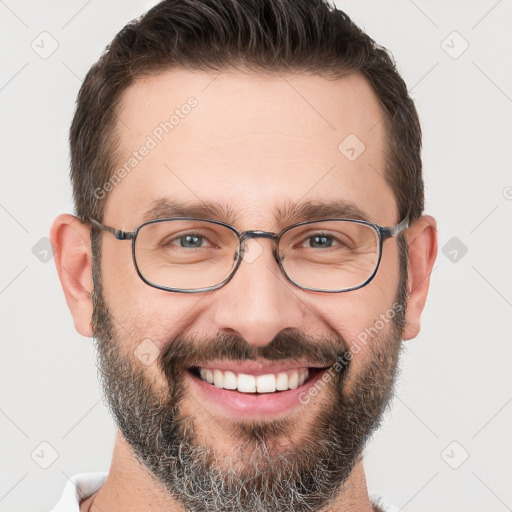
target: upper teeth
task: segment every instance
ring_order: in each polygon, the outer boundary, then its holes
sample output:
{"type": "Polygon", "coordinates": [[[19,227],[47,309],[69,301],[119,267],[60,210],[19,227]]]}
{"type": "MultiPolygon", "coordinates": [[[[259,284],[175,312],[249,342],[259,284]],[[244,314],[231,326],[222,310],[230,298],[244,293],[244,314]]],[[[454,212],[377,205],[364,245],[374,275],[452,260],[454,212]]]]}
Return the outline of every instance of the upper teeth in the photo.
{"type": "Polygon", "coordinates": [[[269,393],[283,390],[294,389],[303,384],[309,375],[309,370],[306,368],[295,369],[275,374],[256,375],[251,375],[240,373],[237,374],[231,371],[224,371],[217,369],[211,369],[199,368],[200,375],[203,380],[217,387],[247,393],[269,393]]]}

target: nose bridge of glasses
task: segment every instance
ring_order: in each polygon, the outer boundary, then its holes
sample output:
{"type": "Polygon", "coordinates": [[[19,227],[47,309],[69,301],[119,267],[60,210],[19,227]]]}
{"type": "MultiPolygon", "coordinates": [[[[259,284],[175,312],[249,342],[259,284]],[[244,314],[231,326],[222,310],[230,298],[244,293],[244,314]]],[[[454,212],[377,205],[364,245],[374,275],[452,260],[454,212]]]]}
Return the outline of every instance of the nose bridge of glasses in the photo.
{"type": "MultiPolygon", "coordinates": [[[[275,243],[279,237],[276,233],[257,230],[250,230],[240,233],[240,244],[242,253],[245,253],[245,242],[251,239],[261,238],[265,238],[273,240],[273,254],[277,261],[275,246],[276,247],[275,243]]],[[[259,244],[260,249],[259,253],[263,251],[263,247],[259,244]]],[[[252,257],[257,257],[255,253],[252,257]]]]}
{"type": "Polygon", "coordinates": [[[256,230],[249,230],[251,231],[246,231],[242,232],[240,237],[242,242],[243,241],[244,241],[251,238],[269,238],[275,240],[279,237],[276,233],[256,230]]]}

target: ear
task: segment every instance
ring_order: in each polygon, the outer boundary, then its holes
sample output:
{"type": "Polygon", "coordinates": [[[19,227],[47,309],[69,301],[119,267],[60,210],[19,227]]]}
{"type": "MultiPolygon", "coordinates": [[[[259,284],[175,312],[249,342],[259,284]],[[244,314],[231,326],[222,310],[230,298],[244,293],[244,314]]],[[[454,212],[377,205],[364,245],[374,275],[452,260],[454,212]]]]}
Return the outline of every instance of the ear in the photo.
{"type": "Polygon", "coordinates": [[[83,336],[92,337],[92,328],[91,324],[92,314],[92,263],[90,239],[90,224],[81,222],[77,217],[67,214],[62,214],[57,217],[53,223],[50,234],[50,238],[54,252],[54,260],[67,303],[74,320],[75,329],[83,336]]]}
{"type": "Polygon", "coordinates": [[[420,319],[426,300],[429,287],[431,273],[436,259],[438,246],[437,233],[437,227],[435,219],[430,216],[422,216],[411,225],[406,233],[407,240],[409,247],[409,252],[408,299],[406,311],[406,322],[403,334],[402,339],[406,340],[414,338],[417,336],[420,330],[420,319]]]}

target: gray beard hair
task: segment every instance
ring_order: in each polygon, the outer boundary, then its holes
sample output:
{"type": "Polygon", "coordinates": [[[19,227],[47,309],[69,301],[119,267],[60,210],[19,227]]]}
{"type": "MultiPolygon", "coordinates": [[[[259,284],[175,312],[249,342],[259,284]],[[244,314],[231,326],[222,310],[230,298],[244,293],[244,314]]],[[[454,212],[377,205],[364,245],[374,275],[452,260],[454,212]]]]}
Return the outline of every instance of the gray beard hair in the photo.
{"type": "MultiPolygon", "coordinates": [[[[373,362],[359,378],[353,395],[347,396],[341,387],[336,387],[330,401],[312,422],[307,435],[300,438],[300,444],[282,453],[272,449],[272,439],[289,432],[294,423],[287,419],[270,422],[238,423],[239,435],[229,458],[217,460],[215,449],[199,444],[194,434],[193,417],[183,418],[179,413],[182,395],[178,384],[163,401],[159,400],[145,381],[143,373],[139,368],[133,369],[129,361],[119,356],[117,342],[98,349],[99,365],[106,402],[121,432],[138,460],[185,509],[194,512],[312,512],[328,506],[344,489],[344,485],[370,436],[379,425],[382,414],[392,394],[398,350],[372,357],[373,362]]],[[[377,340],[384,344],[394,340],[377,340]]]]}
{"type": "MultiPolygon", "coordinates": [[[[230,455],[219,461],[214,449],[200,443],[195,434],[193,417],[183,417],[179,412],[184,395],[179,355],[191,352],[192,342],[186,339],[168,343],[169,354],[161,354],[168,383],[166,391],[156,393],[136,359],[122,353],[122,344],[115,332],[111,314],[102,294],[101,278],[93,262],[93,330],[98,352],[98,366],[106,403],[120,431],[138,461],[161,488],[168,490],[170,501],[174,499],[186,510],[193,512],[308,512],[327,510],[337,496],[346,490],[346,483],[369,438],[378,427],[392,395],[397,375],[405,308],[393,319],[386,335],[379,334],[370,341],[366,363],[349,385],[345,384],[351,371],[351,363],[347,362],[344,370],[336,373],[322,394],[322,408],[312,420],[306,434],[283,452],[272,448],[280,436],[290,441],[290,433],[295,424],[288,418],[272,421],[232,422],[236,433],[230,455]]],[[[397,292],[398,304],[405,304],[402,285],[397,292]]]]}

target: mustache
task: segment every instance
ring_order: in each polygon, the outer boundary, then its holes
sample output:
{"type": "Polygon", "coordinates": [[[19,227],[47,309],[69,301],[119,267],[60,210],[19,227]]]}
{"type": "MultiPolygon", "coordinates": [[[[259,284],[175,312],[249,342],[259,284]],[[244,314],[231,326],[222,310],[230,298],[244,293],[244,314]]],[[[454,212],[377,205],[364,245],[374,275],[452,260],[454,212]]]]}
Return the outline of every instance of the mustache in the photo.
{"type": "Polygon", "coordinates": [[[330,337],[314,337],[294,328],[288,328],[281,331],[267,344],[263,346],[253,346],[242,337],[234,335],[220,334],[213,337],[200,337],[196,335],[178,335],[166,345],[159,357],[158,362],[161,370],[167,375],[176,373],[209,361],[230,361],[237,362],[258,360],[296,362],[308,362],[312,365],[324,367],[331,366],[343,357],[348,350],[348,343],[340,336],[334,335],[330,337]]]}

